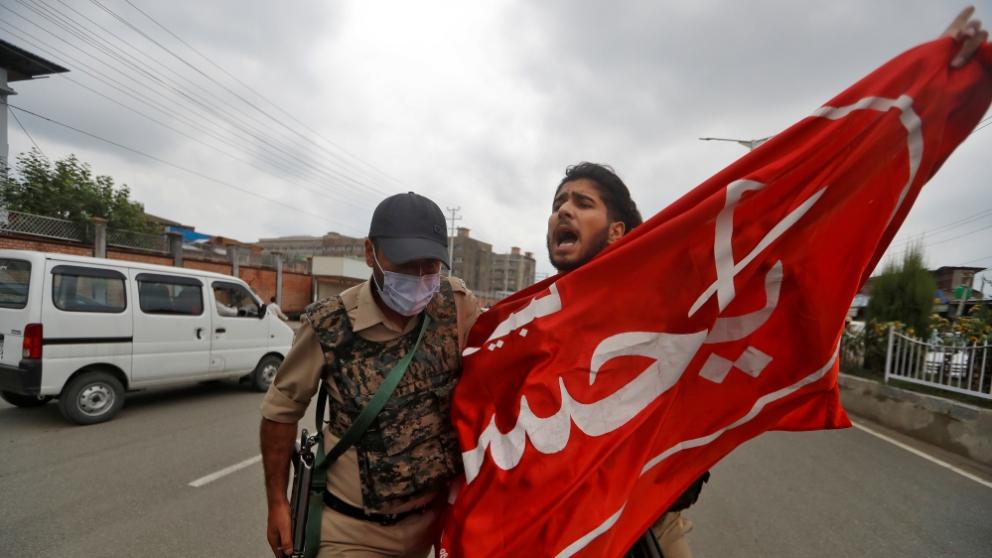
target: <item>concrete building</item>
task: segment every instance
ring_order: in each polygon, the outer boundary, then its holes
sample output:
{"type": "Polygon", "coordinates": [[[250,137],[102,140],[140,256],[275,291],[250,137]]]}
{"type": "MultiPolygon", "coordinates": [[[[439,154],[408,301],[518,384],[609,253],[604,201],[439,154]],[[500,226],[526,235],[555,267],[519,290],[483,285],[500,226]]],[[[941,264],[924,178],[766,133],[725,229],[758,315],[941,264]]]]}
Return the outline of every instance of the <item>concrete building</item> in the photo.
{"type": "Polygon", "coordinates": [[[347,257],[333,256],[315,256],[312,260],[313,289],[314,301],[338,295],[351,286],[357,285],[371,276],[371,268],[367,266],[365,260],[347,257]]]}
{"type": "Polygon", "coordinates": [[[314,256],[318,252],[322,242],[322,237],[303,235],[290,236],[260,239],[257,244],[267,251],[283,253],[288,256],[301,257],[314,256]]]}
{"type": "Polygon", "coordinates": [[[458,227],[456,236],[448,238],[452,255],[452,275],[464,280],[469,289],[477,293],[483,293],[491,289],[492,245],[470,237],[470,228],[458,227]]]}
{"type": "Polygon", "coordinates": [[[365,247],[364,249],[365,238],[357,238],[339,234],[340,233],[330,232],[322,238],[322,251],[320,255],[357,258],[364,260],[365,256],[365,247]]]}
{"type": "Polygon", "coordinates": [[[303,261],[309,258],[319,256],[334,256],[360,258],[364,259],[364,238],[349,237],[335,232],[330,232],[323,236],[300,235],[268,238],[262,238],[256,243],[268,252],[283,254],[288,261],[303,261]]]}
{"type": "Polygon", "coordinates": [[[534,283],[536,262],[532,252],[521,252],[520,247],[512,247],[510,254],[493,254],[490,289],[496,297],[500,298],[529,286],[534,283]]]}
{"type": "MultiPolygon", "coordinates": [[[[314,294],[317,299],[335,295],[350,286],[369,278],[371,271],[365,263],[364,246],[365,239],[330,232],[321,237],[301,235],[260,239],[256,244],[269,253],[280,253],[289,267],[298,262],[310,260],[314,278],[314,294]]],[[[533,284],[535,280],[535,260],[531,252],[522,252],[520,248],[514,247],[509,254],[494,254],[491,244],[471,237],[469,228],[459,227],[454,237],[448,237],[452,253],[452,274],[464,280],[469,288],[488,305],[511,293],[533,284]]]]}
{"type": "Polygon", "coordinates": [[[974,279],[977,273],[986,270],[982,267],[946,266],[931,271],[938,288],[949,296],[954,296],[955,291],[958,287],[967,286],[973,287],[974,279]]]}

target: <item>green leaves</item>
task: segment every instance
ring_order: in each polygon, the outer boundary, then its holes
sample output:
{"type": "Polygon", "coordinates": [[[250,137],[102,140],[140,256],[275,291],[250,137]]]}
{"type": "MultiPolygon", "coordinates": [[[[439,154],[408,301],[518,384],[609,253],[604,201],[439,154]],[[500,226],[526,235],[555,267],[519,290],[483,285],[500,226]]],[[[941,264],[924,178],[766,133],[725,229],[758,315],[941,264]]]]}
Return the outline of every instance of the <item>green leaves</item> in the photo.
{"type": "Polygon", "coordinates": [[[930,320],[936,289],[936,283],[924,263],[922,247],[910,246],[906,251],[900,264],[887,264],[881,275],[873,279],[870,293],[871,298],[866,309],[866,318],[880,322],[898,321],[903,323],[918,336],[925,337],[930,327],[930,320]]]}
{"type": "Polygon", "coordinates": [[[0,204],[10,210],[19,211],[70,220],[80,223],[89,223],[92,217],[101,217],[108,220],[108,228],[149,233],[159,232],[160,227],[148,218],[141,204],[130,200],[130,190],[125,184],[115,188],[113,178],[103,175],[95,176],[87,163],[81,162],[74,154],[52,163],[36,149],[18,156],[15,171],[2,178],[0,185],[0,204]]]}

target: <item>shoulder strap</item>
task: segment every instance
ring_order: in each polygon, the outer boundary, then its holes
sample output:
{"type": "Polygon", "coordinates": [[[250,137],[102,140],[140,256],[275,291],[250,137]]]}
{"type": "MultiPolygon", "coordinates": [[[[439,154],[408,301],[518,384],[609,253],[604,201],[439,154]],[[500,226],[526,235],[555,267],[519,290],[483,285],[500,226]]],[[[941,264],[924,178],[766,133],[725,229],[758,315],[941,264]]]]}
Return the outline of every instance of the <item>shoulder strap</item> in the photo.
{"type": "Polygon", "coordinates": [[[310,502],[305,534],[305,558],[315,558],[320,543],[321,513],[323,509],[323,494],[326,488],[326,469],[349,448],[359,440],[382,409],[400,382],[420,345],[430,321],[429,315],[424,312],[416,343],[392,368],[371,401],[342,436],[329,453],[325,455],[323,447],[323,421],[327,395],[325,383],[321,381],[316,410],[316,427],[319,434],[310,488],[310,502]]]}
{"type": "MultiPolygon", "coordinates": [[[[318,449],[315,470],[324,470],[360,439],[387,402],[400,382],[420,345],[431,318],[425,311],[421,324],[416,343],[392,368],[374,396],[326,456],[323,453],[323,443],[318,444],[318,449]]],[[[317,423],[318,431],[322,432],[322,425],[326,396],[326,388],[322,381],[317,409],[317,423]]]]}

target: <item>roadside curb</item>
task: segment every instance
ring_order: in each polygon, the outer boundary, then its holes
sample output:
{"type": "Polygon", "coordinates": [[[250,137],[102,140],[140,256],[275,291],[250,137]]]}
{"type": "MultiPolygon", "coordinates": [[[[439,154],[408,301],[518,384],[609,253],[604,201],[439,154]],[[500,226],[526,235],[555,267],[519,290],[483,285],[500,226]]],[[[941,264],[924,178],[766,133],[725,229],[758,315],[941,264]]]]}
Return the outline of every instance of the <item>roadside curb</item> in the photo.
{"type": "Polygon", "coordinates": [[[992,466],[992,410],[982,408],[935,396],[913,392],[867,379],[841,373],[838,380],[843,406],[850,412],[909,436],[986,465],[992,466]]]}

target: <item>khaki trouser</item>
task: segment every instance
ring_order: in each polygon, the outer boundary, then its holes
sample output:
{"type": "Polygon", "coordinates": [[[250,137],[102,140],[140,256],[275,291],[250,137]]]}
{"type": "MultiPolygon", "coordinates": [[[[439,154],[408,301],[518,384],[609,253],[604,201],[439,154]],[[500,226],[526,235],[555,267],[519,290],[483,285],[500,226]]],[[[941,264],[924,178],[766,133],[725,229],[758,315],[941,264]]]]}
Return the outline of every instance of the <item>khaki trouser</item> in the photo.
{"type": "MultiPolygon", "coordinates": [[[[345,516],[325,506],[322,513],[321,543],[317,558],[425,558],[429,556],[436,537],[436,527],[437,512],[433,509],[407,518],[394,525],[386,526],[345,516]]],[[[678,511],[664,514],[652,528],[665,558],[693,558],[685,536],[692,528],[693,524],[678,511]]]]}
{"type": "Polygon", "coordinates": [[[691,531],[693,526],[692,522],[685,518],[681,511],[667,513],[651,528],[660,545],[664,558],[692,558],[692,554],[687,541],[685,535],[691,531]]]}
{"type": "Polygon", "coordinates": [[[435,541],[437,510],[430,509],[421,514],[410,516],[391,526],[383,526],[376,523],[352,518],[339,513],[324,506],[322,515],[321,542],[317,558],[425,558],[430,552],[435,541]]]}

